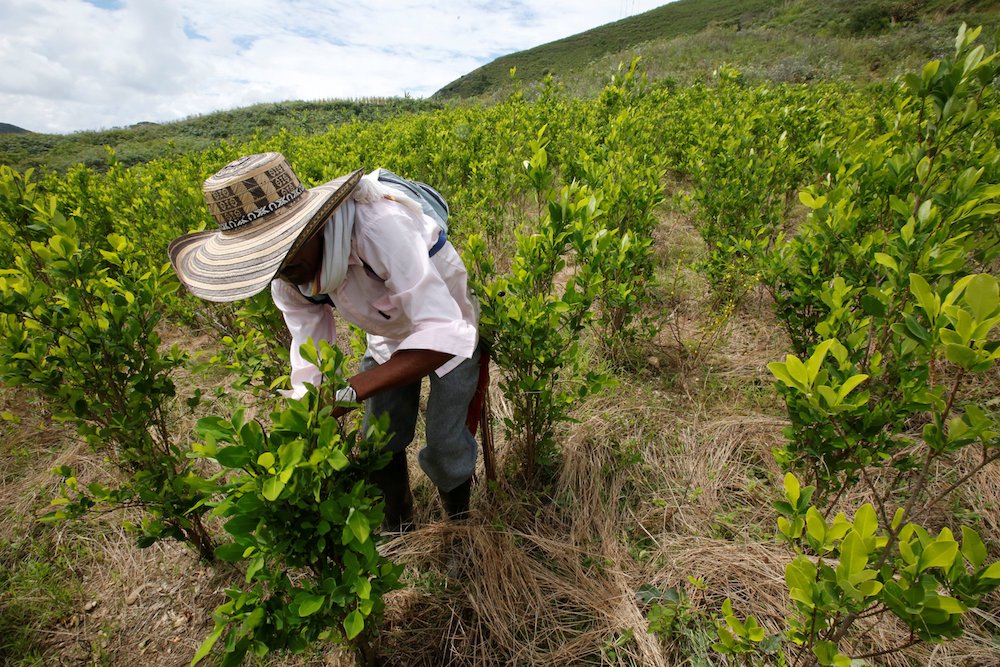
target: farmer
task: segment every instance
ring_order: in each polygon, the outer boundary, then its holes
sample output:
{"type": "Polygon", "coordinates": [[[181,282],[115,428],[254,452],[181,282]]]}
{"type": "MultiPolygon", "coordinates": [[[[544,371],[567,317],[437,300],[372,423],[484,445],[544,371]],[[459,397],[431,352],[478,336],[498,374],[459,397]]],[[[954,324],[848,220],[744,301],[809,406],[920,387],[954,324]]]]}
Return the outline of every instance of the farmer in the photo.
{"type": "MultiPolygon", "coordinates": [[[[241,157],[204,181],[204,196],[219,229],[183,235],[170,244],[169,257],[183,284],[197,297],[221,303],[250,297],[268,288],[291,334],[291,398],[304,395],[306,382],[317,385],[323,380],[318,368],[304,360],[298,350],[307,340],[336,342],[334,310],[367,333],[367,347],[359,373],[348,379],[349,386],[337,393],[338,400],[365,403],[365,429],[372,418],[387,412],[389,419],[391,462],[371,479],[385,495],[385,528],[402,531],[412,526],[413,508],[405,450],[414,436],[422,377],[431,378],[426,411],[426,446],[419,451],[418,463],[438,489],[447,515],[456,520],[468,514],[471,482],[477,456],[476,442],[466,426],[466,416],[479,376],[478,305],[468,291],[466,267],[434,219],[423,213],[420,204],[359,170],[313,188],[305,189],[283,156],[274,152],[241,157]]],[[[339,407],[334,414],[339,416],[348,410],[339,407]]]]}

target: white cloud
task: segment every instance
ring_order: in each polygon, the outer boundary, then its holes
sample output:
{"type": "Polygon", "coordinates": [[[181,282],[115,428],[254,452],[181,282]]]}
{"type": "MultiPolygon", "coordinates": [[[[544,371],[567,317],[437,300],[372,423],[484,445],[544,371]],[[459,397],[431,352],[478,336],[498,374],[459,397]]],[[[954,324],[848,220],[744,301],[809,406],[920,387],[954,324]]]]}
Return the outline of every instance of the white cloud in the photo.
{"type": "Polygon", "coordinates": [[[5,0],[0,10],[0,120],[38,132],[67,132],[129,125],[141,121],[164,121],[262,102],[403,95],[427,96],[456,78],[502,55],[551,41],[664,4],[665,0],[456,0],[450,3],[413,0],[359,2],[342,0],[174,0],[5,0]]]}

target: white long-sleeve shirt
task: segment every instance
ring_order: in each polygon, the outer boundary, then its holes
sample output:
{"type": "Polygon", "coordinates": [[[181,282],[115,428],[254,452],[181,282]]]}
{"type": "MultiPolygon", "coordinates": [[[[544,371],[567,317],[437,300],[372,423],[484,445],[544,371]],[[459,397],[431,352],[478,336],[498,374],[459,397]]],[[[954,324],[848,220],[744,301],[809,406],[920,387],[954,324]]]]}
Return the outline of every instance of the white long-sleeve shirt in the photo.
{"type": "MultiPolygon", "coordinates": [[[[424,349],[447,353],[455,356],[435,371],[441,377],[473,355],[478,341],[478,307],[468,288],[466,267],[452,245],[448,242],[431,258],[427,253],[439,238],[440,229],[434,220],[387,198],[370,203],[357,203],[347,272],[343,283],[328,295],[342,317],[366,331],[369,352],[378,363],[385,363],[397,350],[424,349]]],[[[302,358],[299,349],[309,338],[336,343],[336,331],[333,312],[330,306],[309,302],[294,285],[276,278],[271,284],[272,299],[282,313],[291,335],[291,397],[298,398],[305,394],[305,383],[317,385],[323,380],[320,371],[302,358]]]]}

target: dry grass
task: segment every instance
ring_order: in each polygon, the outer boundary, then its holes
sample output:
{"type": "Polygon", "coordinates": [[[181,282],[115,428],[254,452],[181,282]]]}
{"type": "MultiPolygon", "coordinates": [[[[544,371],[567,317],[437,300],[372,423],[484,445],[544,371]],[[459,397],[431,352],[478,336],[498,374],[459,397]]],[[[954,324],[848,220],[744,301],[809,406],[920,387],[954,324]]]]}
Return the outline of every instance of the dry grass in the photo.
{"type": "Polygon", "coordinates": [[[548,537],[538,532],[522,533],[510,527],[499,529],[475,521],[459,528],[438,525],[398,539],[406,545],[387,546],[388,553],[411,567],[426,572],[438,569],[444,550],[458,553],[465,563],[466,580],[422,599],[407,591],[400,594],[409,600],[405,627],[396,627],[393,617],[388,620],[385,647],[392,665],[475,665],[662,664],[652,640],[631,646],[612,663],[601,649],[615,636],[644,623],[626,579],[615,567],[600,571],[584,565],[593,554],[569,546],[558,536],[548,537]],[[412,621],[416,608],[437,618],[437,623],[422,622],[420,638],[413,635],[412,621]]]}
{"type": "Polygon", "coordinates": [[[118,512],[68,524],[47,525],[36,522],[58,491],[59,479],[50,471],[59,465],[71,465],[83,485],[93,480],[112,481],[116,471],[103,456],[88,449],[71,429],[52,424],[43,402],[29,392],[4,390],[3,409],[21,419],[4,430],[2,468],[8,472],[0,485],[0,547],[0,573],[6,573],[6,581],[0,579],[0,628],[22,615],[25,604],[36,607],[47,624],[22,628],[31,637],[14,646],[0,641],[0,656],[4,664],[87,664],[132,665],[144,662],[160,665],[186,665],[211,624],[207,612],[222,601],[223,582],[237,574],[232,570],[213,570],[199,564],[192,553],[177,543],[165,543],[140,551],[122,527],[124,521],[138,522],[141,516],[133,511],[118,512]],[[32,655],[9,654],[14,649],[29,650],[32,655]],[[8,597],[29,591],[32,597],[8,597]],[[10,466],[23,457],[24,466],[10,466]],[[32,572],[43,580],[31,581],[32,572]]]}
{"type": "Polygon", "coordinates": [[[111,665],[132,665],[136,664],[185,665],[211,627],[211,618],[206,612],[224,601],[223,588],[233,584],[237,573],[227,568],[213,569],[199,563],[190,551],[176,543],[159,544],[144,550],[137,550],[133,541],[120,526],[110,522],[91,525],[92,535],[81,538],[87,547],[82,580],[87,593],[83,606],[64,619],[61,634],[63,638],[53,646],[58,657],[111,665]]]}

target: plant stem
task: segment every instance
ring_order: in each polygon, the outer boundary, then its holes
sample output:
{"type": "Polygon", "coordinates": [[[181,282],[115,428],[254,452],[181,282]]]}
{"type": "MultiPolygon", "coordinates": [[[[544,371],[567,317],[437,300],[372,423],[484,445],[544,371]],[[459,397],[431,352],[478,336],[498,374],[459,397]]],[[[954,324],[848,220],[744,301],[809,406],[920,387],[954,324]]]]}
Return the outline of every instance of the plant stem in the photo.
{"type": "Polygon", "coordinates": [[[894,653],[905,649],[915,645],[921,641],[919,638],[913,638],[911,633],[911,639],[902,645],[891,648],[857,656],[852,656],[852,659],[866,659],[894,653]]]}
{"type": "Polygon", "coordinates": [[[866,484],[871,491],[881,519],[883,523],[886,527],[890,526],[891,522],[885,510],[884,504],[867,473],[867,466],[861,468],[861,475],[866,484]]]}
{"type": "Polygon", "coordinates": [[[828,519],[831,513],[832,513],[840,499],[845,492],[848,486],[846,479],[842,484],[839,490],[833,500],[828,506],[823,516],[824,519],[828,519]]]}
{"type": "Polygon", "coordinates": [[[959,388],[966,373],[964,369],[957,374],[944,411],[941,418],[941,424],[944,425],[946,423],[949,416],[959,388]]]}
{"type": "MultiPolygon", "coordinates": [[[[916,487],[907,502],[902,515],[904,521],[908,519],[913,509],[914,504],[926,485],[931,464],[936,457],[938,453],[929,449],[922,469],[917,481],[916,487]]],[[[878,562],[872,569],[876,571],[880,570],[887,560],[891,551],[895,545],[904,524],[902,520],[899,525],[894,529],[890,527],[888,542],[883,548],[878,562]]],[[[831,641],[838,646],[850,627],[857,619],[860,614],[852,611],[841,621],[831,637],[831,641]]]]}
{"type": "Polygon", "coordinates": [[[992,455],[986,458],[981,462],[977,466],[936,496],[921,507],[921,513],[926,512],[937,503],[945,498],[989,464],[1000,459],[1000,449],[992,455]]]}

